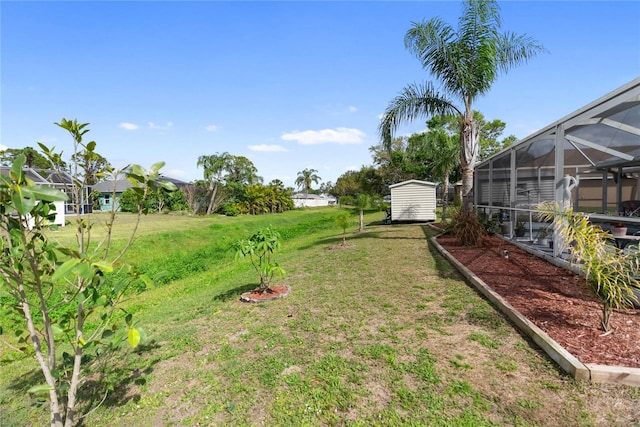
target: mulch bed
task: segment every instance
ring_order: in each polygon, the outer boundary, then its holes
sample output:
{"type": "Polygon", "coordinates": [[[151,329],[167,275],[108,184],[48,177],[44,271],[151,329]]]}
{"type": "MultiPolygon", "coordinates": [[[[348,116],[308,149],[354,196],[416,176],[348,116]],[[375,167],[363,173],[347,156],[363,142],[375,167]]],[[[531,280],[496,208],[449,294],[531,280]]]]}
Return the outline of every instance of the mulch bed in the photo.
{"type": "Polygon", "coordinates": [[[586,286],[585,279],[569,271],[556,266],[494,236],[487,237],[481,246],[476,248],[462,247],[454,236],[444,235],[437,238],[438,242],[457,259],[507,301],[517,310],[582,362],[586,363],[640,368],[640,309],[615,310],[611,317],[612,334],[604,335],[600,327],[601,307],[586,286]],[[508,260],[503,254],[504,249],[509,251],[508,260]]]}

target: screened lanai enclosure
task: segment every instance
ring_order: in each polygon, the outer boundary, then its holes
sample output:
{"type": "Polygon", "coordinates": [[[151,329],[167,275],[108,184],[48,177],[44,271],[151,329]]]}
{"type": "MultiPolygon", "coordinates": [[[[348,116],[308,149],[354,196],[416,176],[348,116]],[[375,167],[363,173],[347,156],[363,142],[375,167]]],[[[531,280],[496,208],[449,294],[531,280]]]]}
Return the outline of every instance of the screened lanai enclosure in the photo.
{"type": "Polygon", "coordinates": [[[542,234],[539,230],[548,229],[548,225],[536,221],[534,207],[541,202],[551,201],[564,206],[571,205],[575,211],[588,212],[592,221],[606,229],[619,222],[623,222],[631,236],[640,229],[640,77],[632,81],[597,100],[520,141],[478,165],[474,179],[474,196],[477,209],[499,220],[505,235],[533,242],[542,234]]]}

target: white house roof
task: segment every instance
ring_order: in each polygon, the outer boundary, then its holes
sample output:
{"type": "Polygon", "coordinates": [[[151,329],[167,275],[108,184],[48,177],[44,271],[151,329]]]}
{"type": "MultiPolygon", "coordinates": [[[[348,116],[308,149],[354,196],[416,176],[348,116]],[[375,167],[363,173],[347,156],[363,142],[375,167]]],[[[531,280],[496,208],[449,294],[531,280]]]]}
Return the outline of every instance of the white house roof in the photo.
{"type": "Polygon", "coordinates": [[[335,200],[337,199],[333,196],[324,194],[308,194],[308,196],[303,193],[299,193],[292,195],[292,199],[297,199],[318,200],[335,200]]]}
{"type": "Polygon", "coordinates": [[[410,184],[424,185],[425,186],[435,187],[439,184],[432,182],[419,180],[411,179],[413,180],[409,180],[397,183],[389,186],[389,188],[393,188],[402,186],[410,184]]]}

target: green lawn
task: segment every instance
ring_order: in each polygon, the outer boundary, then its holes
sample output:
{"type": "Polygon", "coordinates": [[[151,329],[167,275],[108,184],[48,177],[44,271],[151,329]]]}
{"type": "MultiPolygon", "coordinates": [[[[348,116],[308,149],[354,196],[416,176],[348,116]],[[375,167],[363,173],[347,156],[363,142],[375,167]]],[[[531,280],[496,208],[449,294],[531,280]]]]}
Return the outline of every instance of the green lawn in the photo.
{"type": "MultiPolygon", "coordinates": [[[[104,404],[84,419],[87,426],[242,425],[294,426],[350,425],[465,426],[502,425],[535,426],[629,425],[636,420],[639,392],[632,388],[579,383],[561,373],[557,367],[461,278],[426,242],[433,233],[425,224],[379,225],[384,213],[368,213],[365,233],[355,234],[357,213],[346,240],[353,247],[329,250],[341,241],[342,230],[333,222],[340,209],[309,209],[262,217],[210,218],[157,215],[146,218],[128,257],[151,275],[165,271],[160,287],[148,290],[126,304],[148,334],[148,340],[138,351],[124,349],[112,359],[105,380],[112,390],[104,404]],[[279,259],[289,276],[276,282],[293,288],[289,297],[261,304],[240,303],[240,293],[257,285],[257,278],[247,262],[234,261],[228,244],[269,224],[281,232],[284,240],[279,259]]],[[[24,393],[41,379],[30,356],[8,363],[9,348],[0,344],[3,359],[0,375],[0,426],[46,425],[48,409],[24,393]]],[[[84,390],[86,398],[102,399],[91,381],[84,390]]],[[[70,237],[71,229],[54,232],[62,240],[70,237]]]]}

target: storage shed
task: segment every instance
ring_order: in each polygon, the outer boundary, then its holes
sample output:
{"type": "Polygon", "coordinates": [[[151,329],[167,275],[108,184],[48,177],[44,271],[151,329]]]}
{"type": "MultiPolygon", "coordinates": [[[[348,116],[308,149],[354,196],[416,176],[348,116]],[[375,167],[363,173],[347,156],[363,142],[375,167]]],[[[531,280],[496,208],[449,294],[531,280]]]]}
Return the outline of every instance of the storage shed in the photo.
{"type": "Polygon", "coordinates": [[[390,186],[391,196],[391,221],[436,221],[436,183],[417,180],[408,180],[390,186]]]}

